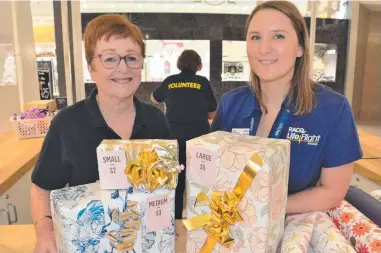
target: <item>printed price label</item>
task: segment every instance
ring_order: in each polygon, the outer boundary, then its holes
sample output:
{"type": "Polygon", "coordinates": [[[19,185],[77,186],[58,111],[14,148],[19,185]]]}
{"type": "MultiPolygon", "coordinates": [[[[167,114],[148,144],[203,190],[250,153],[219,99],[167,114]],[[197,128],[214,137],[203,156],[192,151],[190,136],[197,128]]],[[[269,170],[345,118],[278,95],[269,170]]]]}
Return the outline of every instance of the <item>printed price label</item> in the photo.
{"type": "Polygon", "coordinates": [[[216,174],[216,161],[217,153],[215,152],[199,148],[193,148],[191,155],[191,161],[190,172],[193,178],[197,179],[203,185],[210,187],[213,185],[216,174]]]}
{"type": "Polygon", "coordinates": [[[167,228],[170,226],[171,219],[170,215],[169,196],[159,195],[158,196],[154,196],[147,199],[146,206],[147,228],[147,232],[150,232],[159,230],[167,228]]]}
{"type": "Polygon", "coordinates": [[[126,165],[126,157],[124,151],[97,151],[98,162],[98,166],[100,181],[101,189],[125,189],[129,187],[129,184],[127,180],[127,177],[124,172],[126,165]]]}

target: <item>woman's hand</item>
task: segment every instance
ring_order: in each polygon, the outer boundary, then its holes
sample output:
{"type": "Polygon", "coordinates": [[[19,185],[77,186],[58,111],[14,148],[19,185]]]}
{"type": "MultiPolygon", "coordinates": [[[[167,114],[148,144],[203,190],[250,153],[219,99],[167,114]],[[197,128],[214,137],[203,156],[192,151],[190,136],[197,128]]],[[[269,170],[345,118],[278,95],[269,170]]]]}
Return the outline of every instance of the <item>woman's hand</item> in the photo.
{"type": "Polygon", "coordinates": [[[36,185],[32,183],[31,192],[31,208],[32,214],[34,221],[37,221],[35,228],[37,240],[35,248],[34,253],[57,253],[55,240],[54,235],[54,230],[53,223],[52,219],[46,217],[44,218],[40,218],[49,215],[51,215],[50,210],[50,191],[42,189],[36,185]]]}
{"type": "Polygon", "coordinates": [[[42,219],[36,226],[36,232],[37,240],[35,248],[34,253],[57,253],[56,244],[54,235],[54,231],[52,221],[49,219],[42,219]]]}

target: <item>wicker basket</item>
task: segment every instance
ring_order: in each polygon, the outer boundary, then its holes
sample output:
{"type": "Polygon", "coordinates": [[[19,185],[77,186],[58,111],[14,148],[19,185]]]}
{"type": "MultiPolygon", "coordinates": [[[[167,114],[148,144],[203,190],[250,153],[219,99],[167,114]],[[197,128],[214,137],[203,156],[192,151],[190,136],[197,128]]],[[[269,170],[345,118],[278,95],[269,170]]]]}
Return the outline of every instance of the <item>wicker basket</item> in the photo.
{"type": "Polygon", "coordinates": [[[53,116],[48,116],[48,117],[36,119],[16,119],[16,120],[12,118],[10,120],[12,123],[13,127],[17,133],[20,139],[43,137],[47,134],[53,116]]]}

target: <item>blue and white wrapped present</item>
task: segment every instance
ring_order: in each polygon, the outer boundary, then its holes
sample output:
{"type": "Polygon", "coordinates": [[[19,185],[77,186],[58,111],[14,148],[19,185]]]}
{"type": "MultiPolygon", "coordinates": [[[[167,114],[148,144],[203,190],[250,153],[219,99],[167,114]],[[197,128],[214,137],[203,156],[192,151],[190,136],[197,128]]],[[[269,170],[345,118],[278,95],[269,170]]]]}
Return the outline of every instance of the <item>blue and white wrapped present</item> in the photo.
{"type": "Polygon", "coordinates": [[[101,190],[98,182],[92,184],[84,185],[56,190],[51,192],[51,208],[58,253],[117,253],[121,252],[142,253],[154,252],[170,253],[175,252],[175,227],[174,208],[175,190],[159,189],[153,192],[146,192],[134,191],[133,187],[123,190],[101,190]]]}

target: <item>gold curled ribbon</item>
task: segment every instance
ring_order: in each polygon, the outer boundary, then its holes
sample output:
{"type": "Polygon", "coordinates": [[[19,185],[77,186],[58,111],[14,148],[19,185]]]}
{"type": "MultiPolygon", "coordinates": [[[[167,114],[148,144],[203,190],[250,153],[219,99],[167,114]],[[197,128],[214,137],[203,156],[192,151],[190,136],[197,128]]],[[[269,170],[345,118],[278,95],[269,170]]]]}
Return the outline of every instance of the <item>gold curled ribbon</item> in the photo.
{"type": "Polygon", "coordinates": [[[234,244],[234,239],[231,234],[229,227],[240,221],[244,221],[238,206],[246,192],[255,178],[259,170],[264,164],[262,157],[257,154],[253,154],[241,174],[233,190],[227,190],[223,193],[215,191],[212,194],[210,199],[204,192],[200,192],[197,196],[195,203],[195,206],[203,205],[207,204],[211,210],[211,214],[201,214],[191,219],[182,221],[189,232],[190,231],[203,227],[208,235],[206,241],[200,250],[200,253],[208,253],[212,252],[216,244],[218,243],[227,248],[234,244]]]}
{"type": "Polygon", "coordinates": [[[156,151],[154,149],[149,151],[141,151],[138,156],[138,160],[136,161],[130,160],[124,172],[127,176],[128,181],[133,185],[135,189],[142,185],[148,190],[152,192],[159,188],[166,186],[171,189],[175,188],[177,183],[176,181],[178,172],[179,171],[175,170],[170,171],[160,159],[156,151]]]}
{"type": "Polygon", "coordinates": [[[138,202],[132,201],[128,201],[129,211],[120,213],[118,209],[114,209],[111,213],[111,217],[112,221],[116,223],[120,226],[120,230],[109,231],[111,232],[106,233],[106,236],[109,240],[110,245],[117,250],[121,252],[127,252],[134,249],[137,237],[137,233],[140,229],[141,220],[140,219],[140,214],[136,210],[138,202]]]}

